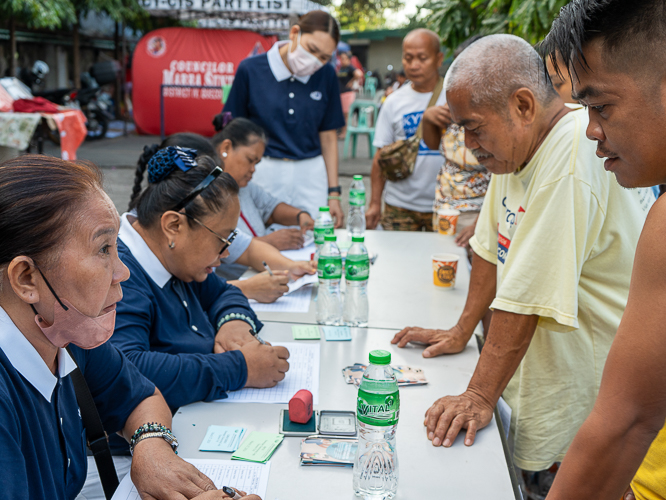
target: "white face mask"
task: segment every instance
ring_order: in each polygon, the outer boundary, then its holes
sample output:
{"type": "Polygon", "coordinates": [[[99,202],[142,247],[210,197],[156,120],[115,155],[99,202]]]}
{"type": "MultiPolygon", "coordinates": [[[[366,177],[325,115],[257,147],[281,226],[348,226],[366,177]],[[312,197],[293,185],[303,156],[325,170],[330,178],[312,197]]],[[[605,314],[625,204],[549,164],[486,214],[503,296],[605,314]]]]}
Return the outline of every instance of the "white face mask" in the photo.
{"type": "Polygon", "coordinates": [[[288,63],[292,73],[296,76],[303,77],[312,75],[324,65],[318,58],[303,48],[300,42],[301,34],[300,30],[297,41],[297,47],[293,52],[291,49],[291,41],[287,57],[288,63]]]}

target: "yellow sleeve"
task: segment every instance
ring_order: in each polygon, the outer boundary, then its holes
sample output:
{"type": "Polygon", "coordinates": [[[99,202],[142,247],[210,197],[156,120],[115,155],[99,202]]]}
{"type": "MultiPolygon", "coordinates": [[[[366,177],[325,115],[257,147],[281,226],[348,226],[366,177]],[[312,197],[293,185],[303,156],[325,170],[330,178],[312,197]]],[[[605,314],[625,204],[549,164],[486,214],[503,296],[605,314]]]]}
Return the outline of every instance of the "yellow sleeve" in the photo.
{"type": "Polygon", "coordinates": [[[496,296],[490,308],[521,314],[540,316],[540,326],[552,330],[565,332],[578,328],[578,286],[583,265],[590,256],[604,223],[605,215],[588,184],[569,174],[554,182],[543,186],[530,198],[527,210],[517,225],[505,263],[496,296]]]}
{"type": "Polygon", "coordinates": [[[475,253],[488,262],[497,265],[497,239],[498,241],[496,201],[498,191],[501,187],[497,184],[502,180],[496,175],[492,175],[489,185],[475,229],[475,233],[470,240],[470,246],[475,253]]]}

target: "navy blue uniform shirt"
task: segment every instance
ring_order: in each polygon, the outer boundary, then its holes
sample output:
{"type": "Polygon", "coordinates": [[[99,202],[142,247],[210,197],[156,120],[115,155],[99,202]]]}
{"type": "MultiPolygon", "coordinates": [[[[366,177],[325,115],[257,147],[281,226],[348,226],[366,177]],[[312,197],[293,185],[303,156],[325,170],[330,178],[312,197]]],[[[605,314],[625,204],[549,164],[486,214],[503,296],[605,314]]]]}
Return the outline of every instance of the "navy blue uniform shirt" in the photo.
{"type": "Polygon", "coordinates": [[[327,63],[310,77],[297,77],[292,75],[279,54],[278,49],[280,45],[288,42],[278,42],[266,53],[243,60],[238,67],[233,84],[223,110],[225,112],[231,112],[233,117],[242,117],[250,119],[265,130],[268,140],[264,156],[294,160],[303,160],[321,155],[319,132],[342,128],[345,124],[339,93],[338,79],[334,67],[327,63]]]}
{"type": "MultiPolygon", "coordinates": [[[[39,499],[58,500],[73,499],[78,495],[86,479],[87,465],[85,435],[72,382],[68,375],[76,365],[65,349],[59,349],[57,374],[53,375],[39,354],[13,323],[5,311],[0,307],[0,441],[2,448],[0,455],[0,496],[4,499],[39,499]]],[[[87,382],[108,435],[123,429],[128,417],[140,402],[154,394],[155,388],[118,350],[108,343],[91,350],[84,350],[70,345],[71,351],[87,382]]]]}
{"type": "Polygon", "coordinates": [[[262,326],[242,292],[213,273],[202,283],[186,283],[172,276],[162,265],[136,230],[132,227],[126,214],[122,216],[118,245],[119,256],[130,271],[130,278],[122,284],[124,298],[117,305],[116,328],[111,340],[160,390],[172,410],[189,403],[226,398],[226,391],[243,388],[247,379],[247,367],[241,351],[213,354],[215,337],[221,318],[230,313],[242,314],[250,318],[258,331],[262,326]]]}

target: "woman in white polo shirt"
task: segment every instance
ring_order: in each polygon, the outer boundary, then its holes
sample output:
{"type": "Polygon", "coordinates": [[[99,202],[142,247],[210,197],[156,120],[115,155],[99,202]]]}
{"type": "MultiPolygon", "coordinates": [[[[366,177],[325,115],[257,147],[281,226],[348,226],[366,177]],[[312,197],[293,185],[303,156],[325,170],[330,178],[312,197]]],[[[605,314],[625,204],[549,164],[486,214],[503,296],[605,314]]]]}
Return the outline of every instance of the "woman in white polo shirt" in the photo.
{"type": "Polygon", "coordinates": [[[287,203],[305,210],[314,218],[320,206],[328,205],[338,227],[342,226],[343,214],[340,202],[341,191],[338,179],[338,152],[336,130],[345,126],[338,88],[338,81],[334,67],[328,64],[335,50],[340,37],[338,22],[325,11],[312,11],[302,16],[297,24],[291,28],[288,41],[277,42],[267,53],[246,59],[238,66],[233,85],[223,111],[237,117],[248,118],[265,130],[268,141],[264,157],[257,166],[253,181],[287,203]]]}

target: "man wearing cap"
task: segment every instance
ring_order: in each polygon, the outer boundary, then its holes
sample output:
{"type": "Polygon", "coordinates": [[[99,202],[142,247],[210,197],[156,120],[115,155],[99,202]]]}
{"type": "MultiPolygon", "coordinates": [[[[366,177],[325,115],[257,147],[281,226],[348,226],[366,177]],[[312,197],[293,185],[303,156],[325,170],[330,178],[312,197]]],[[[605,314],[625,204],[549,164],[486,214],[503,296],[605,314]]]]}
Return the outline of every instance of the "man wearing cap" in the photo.
{"type": "Polygon", "coordinates": [[[436,445],[451,446],[461,429],[466,429],[465,445],[472,445],[477,431],[491,422],[494,407],[502,393],[512,410],[511,425],[514,464],[527,471],[543,471],[561,461],[577,430],[591,410],[598,391],[604,363],[627,300],[634,251],[653,196],[648,190],[624,191],[595,155],[595,145],[584,137],[588,121],[585,111],[567,108],[546,77],[543,61],[526,41],[511,35],[492,35],[475,42],[455,60],[444,83],[453,121],[465,128],[465,144],[493,175],[474,235],[470,242],[474,255],[467,303],[457,324],[448,330],[403,329],[392,341],[402,347],[412,340],[427,343],[424,358],[462,351],[489,306],[494,312],[483,351],[468,388],[462,395],[444,397],[436,401],[426,413],[427,437],[436,445]]]}

